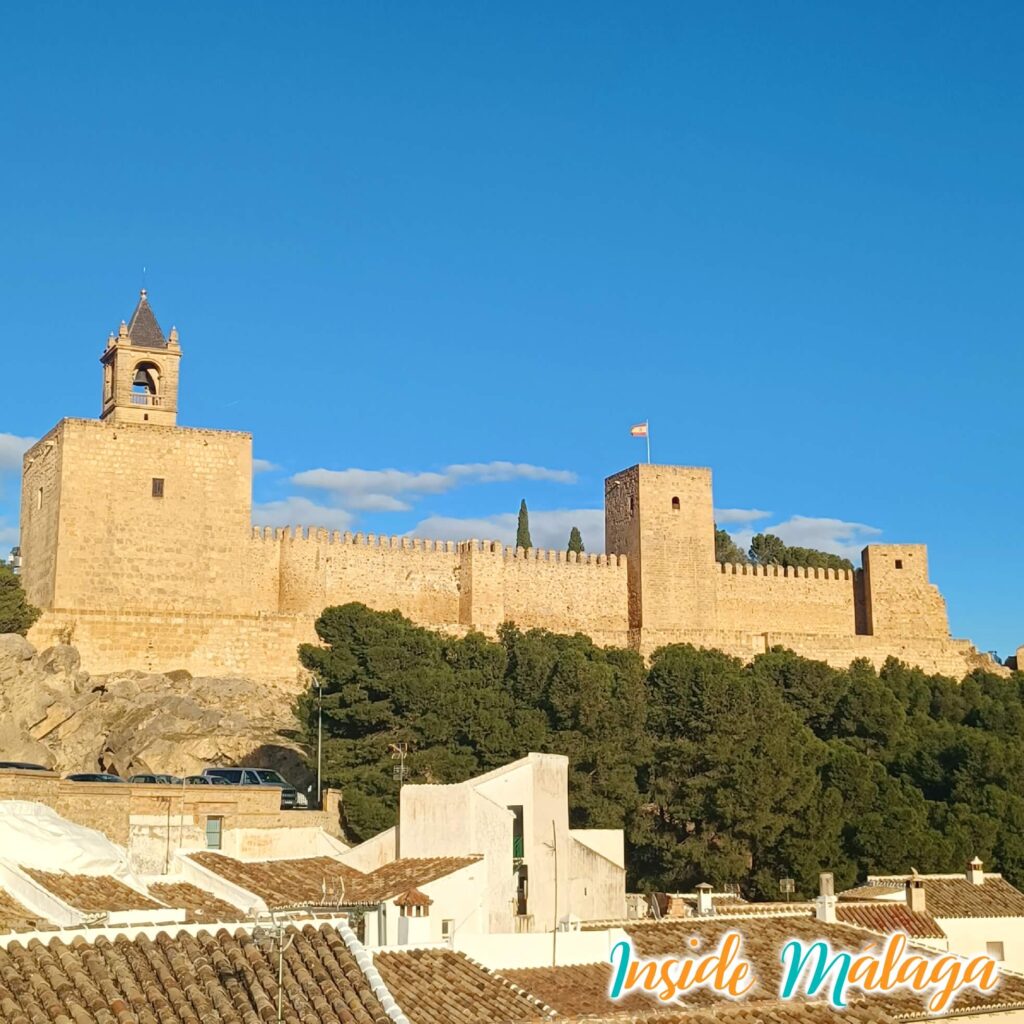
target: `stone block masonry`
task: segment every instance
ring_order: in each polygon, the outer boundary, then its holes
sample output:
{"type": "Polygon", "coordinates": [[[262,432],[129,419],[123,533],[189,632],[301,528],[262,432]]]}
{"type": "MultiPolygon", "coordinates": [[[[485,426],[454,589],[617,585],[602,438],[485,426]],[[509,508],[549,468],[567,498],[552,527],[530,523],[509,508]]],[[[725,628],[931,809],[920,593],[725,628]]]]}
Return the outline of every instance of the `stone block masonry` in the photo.
{"type": "Polygon", "coordinates": [[[968,643],[950,638],[944,599],[929,579],[924,545],[868,545],[856,572],[716,564],[711,469],[640,464],[608,478],[605,491],[606,556],[514,549],[490,540],[451,542],[333,532],[320,528],[252,529],[252,435],[176,426],[179,349],[176,336],[164,339],[143,295],[136,313],[104,353],[104,397],[101,420],[64,419],[24,455],[21,519],[23,579],[28,598],[45,612],[29,636],[35,646],[73,642],[90,673],[135,669],[268,679],[295,685],[300,673],[295,647],[315,640],[314,620],[328,606],[357,601],[377,610],[397,610],[421,625],[458,634],[474,629],[493,635],[502,623],[589,635],[599,644],[632,646],[647,655],[664,643],[691,642],[748,658],[778,643],[841,667],[860,656],[880,665],[890,654],[927,669],[960,676],[977,665],[1002,670],[968,643]]]}

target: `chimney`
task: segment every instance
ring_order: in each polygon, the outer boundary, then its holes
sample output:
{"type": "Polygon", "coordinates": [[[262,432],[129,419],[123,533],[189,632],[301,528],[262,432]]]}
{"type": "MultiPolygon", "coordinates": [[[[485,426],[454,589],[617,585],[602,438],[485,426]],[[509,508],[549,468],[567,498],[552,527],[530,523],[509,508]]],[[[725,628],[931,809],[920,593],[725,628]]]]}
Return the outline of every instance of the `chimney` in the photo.
{"type": "Polygon", "coordinates": [[[834,890],[834,875],[830,872],[822,872],[819,877],[819,895],[816,901],[815,917],[819,922],[833,924],[837,922],[836,906],[837,902],[834,890]]]}
{"type": "Polygon", "coordinates": [[[712,898],[712,886],[706,883],[701,883],[696,886],[697,900],[697,916],[702,917],[709,917],[714,915],[714,908],[712,898]]]}
{"type": "Polygon", "coordinates": [[[905,887],[905,891],[907,907],[911,912],[924,914],[926,912],[926,894],[923,879],[915,876],[907,880],[905,887]]]}
{"type": "Polygon", "coordinates": [[[398,941],[400,945],[419,946],[431,943],[429,908],[433,901],[419,890],[414,888],[396,898],[393,903],[399,908],[398,941]]]}
{"type": "Polygon", "coordinates": [[[968,863],[966,875],[967,881],[974,885],[984,885],[985,878],[982,861],[976,856],[968,863]]]}

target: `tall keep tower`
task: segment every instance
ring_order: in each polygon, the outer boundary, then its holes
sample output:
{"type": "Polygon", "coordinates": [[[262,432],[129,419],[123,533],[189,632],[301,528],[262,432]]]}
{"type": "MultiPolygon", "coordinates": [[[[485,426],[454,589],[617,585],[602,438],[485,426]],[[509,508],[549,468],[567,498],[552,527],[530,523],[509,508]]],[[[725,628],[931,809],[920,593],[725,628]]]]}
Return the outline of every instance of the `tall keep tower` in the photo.
{"type": "Polygon", "coordinates": [[[138,423],[145,422],[172,426],[176,423],[180,352],[176,328],[165,337],[148,303],[146,290],[142,288],[138,303],[128,323],[122,321],[117,335],[111,333],[101,360],[104,378],[101,420],[138,423]]]}
{"type": "Polygon", "coordinates": [[[716,570],[711,471],[705,468],[640,464],[606,479],[605,496],[606,552],[627,555],[629,625],[631,630],[707,630],[717,628],[716,570]]]}

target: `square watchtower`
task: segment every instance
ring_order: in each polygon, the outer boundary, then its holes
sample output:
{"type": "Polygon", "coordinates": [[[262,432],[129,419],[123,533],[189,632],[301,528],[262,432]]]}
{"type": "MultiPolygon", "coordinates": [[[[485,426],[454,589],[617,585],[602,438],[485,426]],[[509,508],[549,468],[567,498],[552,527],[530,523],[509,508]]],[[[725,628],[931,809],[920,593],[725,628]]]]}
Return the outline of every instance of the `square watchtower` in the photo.
{"type": "Polygon", "coordinates": [[[717,624],[717,592],[711,470],[707,468],[640,464],[607,478],[605,489],[606,552],[627,555],[630,628],[647,630],[714,629],[717,624]]]}

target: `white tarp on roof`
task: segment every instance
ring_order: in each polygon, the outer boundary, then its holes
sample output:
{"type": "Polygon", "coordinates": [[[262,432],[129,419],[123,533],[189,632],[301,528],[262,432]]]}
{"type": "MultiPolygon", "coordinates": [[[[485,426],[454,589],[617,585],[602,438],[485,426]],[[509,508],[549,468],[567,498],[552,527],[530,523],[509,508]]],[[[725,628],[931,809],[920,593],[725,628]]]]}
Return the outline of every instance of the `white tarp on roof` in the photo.
{"type": "Polygon", "coordinates": [[[125,850],[113,843],[100,832],[64,819],[48,806],[30,801],[0,801],[0,858],[13,864],[49,872],[63,871],[80,874],[124,875],[129,872],[125,850]]]}

